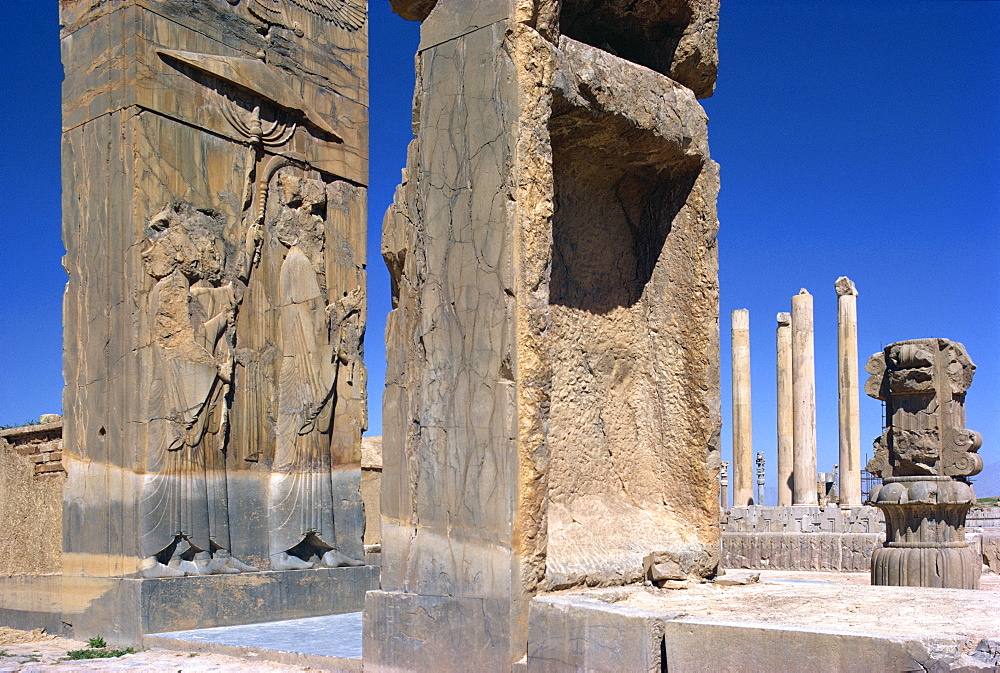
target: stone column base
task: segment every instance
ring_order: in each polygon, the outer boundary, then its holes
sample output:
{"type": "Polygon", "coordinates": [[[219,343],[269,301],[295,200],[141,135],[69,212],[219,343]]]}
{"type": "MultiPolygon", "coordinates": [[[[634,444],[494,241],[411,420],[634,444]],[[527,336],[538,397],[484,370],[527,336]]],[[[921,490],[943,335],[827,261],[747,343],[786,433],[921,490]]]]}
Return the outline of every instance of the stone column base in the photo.
{"type": "Polygon", "coordinates": [[[871,572],[871,585],[978,589],[982,566],[981,555],[970,545],[958,547],[930,548],[882,547],[875,550],[872,557],[871,572]]]}

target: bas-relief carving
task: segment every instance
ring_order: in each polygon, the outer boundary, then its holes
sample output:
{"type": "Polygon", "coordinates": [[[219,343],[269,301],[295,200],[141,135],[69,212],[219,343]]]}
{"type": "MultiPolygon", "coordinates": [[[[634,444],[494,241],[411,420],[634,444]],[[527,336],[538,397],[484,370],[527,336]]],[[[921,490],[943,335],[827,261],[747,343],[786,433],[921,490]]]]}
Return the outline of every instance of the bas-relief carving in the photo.
{"type": "MultiPolygon", "coordinates": [[[[157,51],[161,56],[180,62],[227,83],[235,85],[288,110],[299,113],[311,125],[330,136],[336,142],[344,142],[322,115],[311,107],[287,82],[281,74],[261,60],[162,49],[157,51]]],[[[270,146],[281,146],[289,139],[283,135],[288,125],[284,125],[278,135],[274,135],[278,125],[276,121],[266,133],[255,124],[259,119],[252,119],[247,123],[241,123],[238,115],[234,114],[232,93],[225,91],[227,101],[224,110],[228,121],[248,138],[261,142],[266,137],[270,146]]],[[[255,108],[255,114],[259,114],[259,109],[255,108]]]]}
{"type": "Polygon", "coordinates": [[[151,577],[237,572],[257,569],[231,557],[224,442],[228,431],[228,400],[233,364],[230,342],[237,297],[232,279],[226,280],[226,248],[221,236],[223,226],[218,214],[182,203],[168,207],[152,218],[142,256],[147,273],[157,281],[149,295],[149,312],[153,322],[154,375],[149,395],[151,416],[146,456],[146,474],[142,497],[142,552],[145,558],[144,575],[151,577]]]}
{"type": "Polygon", "coordinates": [[[156,282],[150,291],[148,312],[154,327],[154,382],[149,391],[151,417],[142,505],[143,574],[148,577],[240,572],[258,569],[231,556],[228,483],[233,469],[240,472],[260,463],[271,470],[265,502],[255,503],[267,512],[269,567],[280,570],[364,564],[336,550],[333,457],[352,453],[331,443],[351,441],[352,433],[333,429],[337,420],[357,426],[351,410],[339,412],[338,384],[355,385],[363,341],[363,277],[337,297],[331,296],[327,275],[335,251],[327,249],[327,203],[346,212],[362,190],[317,172],[296,152],[277,155],[301,123],[337,142],[343,142],[331,126],[263,61],[160,49],[163,59],[193,68],[218,95],[217,108],[247,148],[243,211],[236,235],[227,240],[224,217],[212,209],[178,201],[150,219],[143,256],[145,272],[156,282]]]}
{"type": "MultiPolygon", "coordinates": [[[[366,12],[364,8],[356,6],[345,0],[246,0],[250,13],[268,24],[291,28],[301,35],[301,25],[288,18],[293,7],[303,10],[314,16],[332,23],[348,31],[356,31],[366,23],[366,12]]],[[[230,5],[240,5],[240,0],[228,0],[230,5]]]]}
{"type": "MultiPolygon", "coordinates": [[[[340,376],[354,380],[361,343],[362,287],[356,286],[331,299],[326,284],[326,211],[329,182],[294,174],[304,169],[284,165],[268,174],[262,210],[272,212],[261,232],[262,213],[251,220],[241,249],[224,240],[221,215],[183,202],[167,207],[150,221],[143,258],[147,273],[156,281],[149,295],[149,311],[154,327],[154,379],[149,392],[152,417],[147,452],[147,475],[142,500],[144,575],[151,577],[257,570],[231,557],[227,460],[234,408],[242,428],[257,425],[256,438],[268,437],[273,443],[272,454],[263,456],[242,441],[244,462],[264,462],[272,469],[266,501],[271,569],[293,569],[363,565],[336,550],[332,439],[340,376]],[[232,394],[235,361],[257,372],[257,392],[246,385],[232,394]],[[255,333],[248,349],[238,336],[237,317],[241,311],[250,315],[247,333],[262,325],[272,328],[264,334],[255,333]]],[[[251,435],[235,433],[243,441],[251,435]]]]}
{"type": "MultiPolygon", "coordinates": [[[[331,453],[331,436],[339,372],[349,362],[341,359],[346,316],[344,302],[329,303],[321,287],[325,217],[327,198],[327,185],[321,181],[282,174],[279,178],[280,211],[274,225],[274,236],[287,251],[280,266],[276,305],[280,352],[277,376],[276,442],[269,497],[270,549],[272,569],[294,569],[321,566],[363,565],[337,552],[330,543],[335,542],[331,453]]],[[[342,298],[353,300],[361,290],[357,288],[342,298]]]]}

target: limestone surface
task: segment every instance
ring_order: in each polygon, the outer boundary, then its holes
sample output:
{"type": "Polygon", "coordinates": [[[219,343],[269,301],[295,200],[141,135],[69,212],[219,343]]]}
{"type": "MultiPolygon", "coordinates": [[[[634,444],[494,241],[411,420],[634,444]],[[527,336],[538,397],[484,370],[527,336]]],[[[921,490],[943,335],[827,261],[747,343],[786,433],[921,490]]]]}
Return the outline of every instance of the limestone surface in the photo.
{"type": "Polygon", "coordinates": [[[210,3],[187,0],[62,1],[64,88],[64,234],[69,282],[65,302],[66,573],[87,575],[156,577],[334,566],[361,558],[360,436],[367,422],[363,341],[365,317],[366,49],[365,8],[349,0],[250,0],[210,3]]]}
{"type": "Polygon", "coordinates": [[[717,167],[707,152],[707,118],[697,99],[714,79],[714,2],[631,3],[475,2],[394,2],[401,16],[423,19],[414,102],[414,132],[403,180],[383,223],[383,252],[393,283],[393,310],[388,317],[382,489],[382,592],[368,594],[366,613],[366,667],[506,670],[524,656],[528,598],[541,591],[583,585],[612,585],[641,580],[645,555],[684,547],[717,550],[719,393],[716,218],[717,167]],[[605,33],[585,15],[603,16],[605,33]]]}

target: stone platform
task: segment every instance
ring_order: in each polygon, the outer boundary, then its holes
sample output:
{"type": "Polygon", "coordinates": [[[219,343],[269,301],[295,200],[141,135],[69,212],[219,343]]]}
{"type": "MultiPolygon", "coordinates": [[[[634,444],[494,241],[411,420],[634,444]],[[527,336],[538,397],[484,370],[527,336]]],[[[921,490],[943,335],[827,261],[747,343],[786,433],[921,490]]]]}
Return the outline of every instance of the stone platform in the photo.
{"type": "Polygon", "coordinates": [[[144,634],[256,623],[356,612],[362,609],[366,591],[379,588],[379,567],[367,566],[290,571],[268,571],[230,575],[152,579],[71,577],[59,575],[37,576],[17,576],[0,578],[0,625],[23,629],[43,628],[50,633],[85,639],[92,636],[103,636],[110,646],[140,646],[144,634]]]}
{"type": "Polygon", "coordinates": [[[202,653],[209,653],[272,661],[292,666],[329,671],[362,671],[362,612],[353,612],[344,614],[256,624],[150,634],[143,638],[143,647],[202,653]]]}
{"type": "Polygon", "coordinates": [[[983,582],[993,590],[968,591],[964,590],[861,586],[868,578],[859,573],[764,573],[760,582],[726,587],[718,583],[688,584],[674,590],[643,587],[555,594],[534,599],[530,608],[528,671],[613,670],[750,671],[810,670],[815,671],[874,670],[995,670],[1000,660],[1000,596],[995,575],[983,582]]]}

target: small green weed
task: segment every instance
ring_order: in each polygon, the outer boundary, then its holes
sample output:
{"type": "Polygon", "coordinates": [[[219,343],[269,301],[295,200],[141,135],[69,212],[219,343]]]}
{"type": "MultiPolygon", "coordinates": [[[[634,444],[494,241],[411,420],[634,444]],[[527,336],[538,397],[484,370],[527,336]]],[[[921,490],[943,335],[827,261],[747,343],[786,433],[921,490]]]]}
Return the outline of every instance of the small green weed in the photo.
{"type": "Polygon", "coordinates": [[[114,658],[123,656],[127,654],[131,654],[136,651],[132,648],[127,648],[123,650],[105,649],[91,649],[73,650],[67,652],[67,658],[71,660],[78,660],[104,658],[114,658]]]}
{"type": "Polygon", "coordinates": [[[0,430],[16,428],[27,426],[39,425],[41,424],[40,419],[30,419],[21,423],[13,424],[0,424],[0,430]]]}
{"type": "Polygon", "coordinates": [[[98,636],[96,637],[92,637],[88,639],[88,648],[93,648],[102,649],[107,647],[106,641],[102,637],[98,636]]]}

